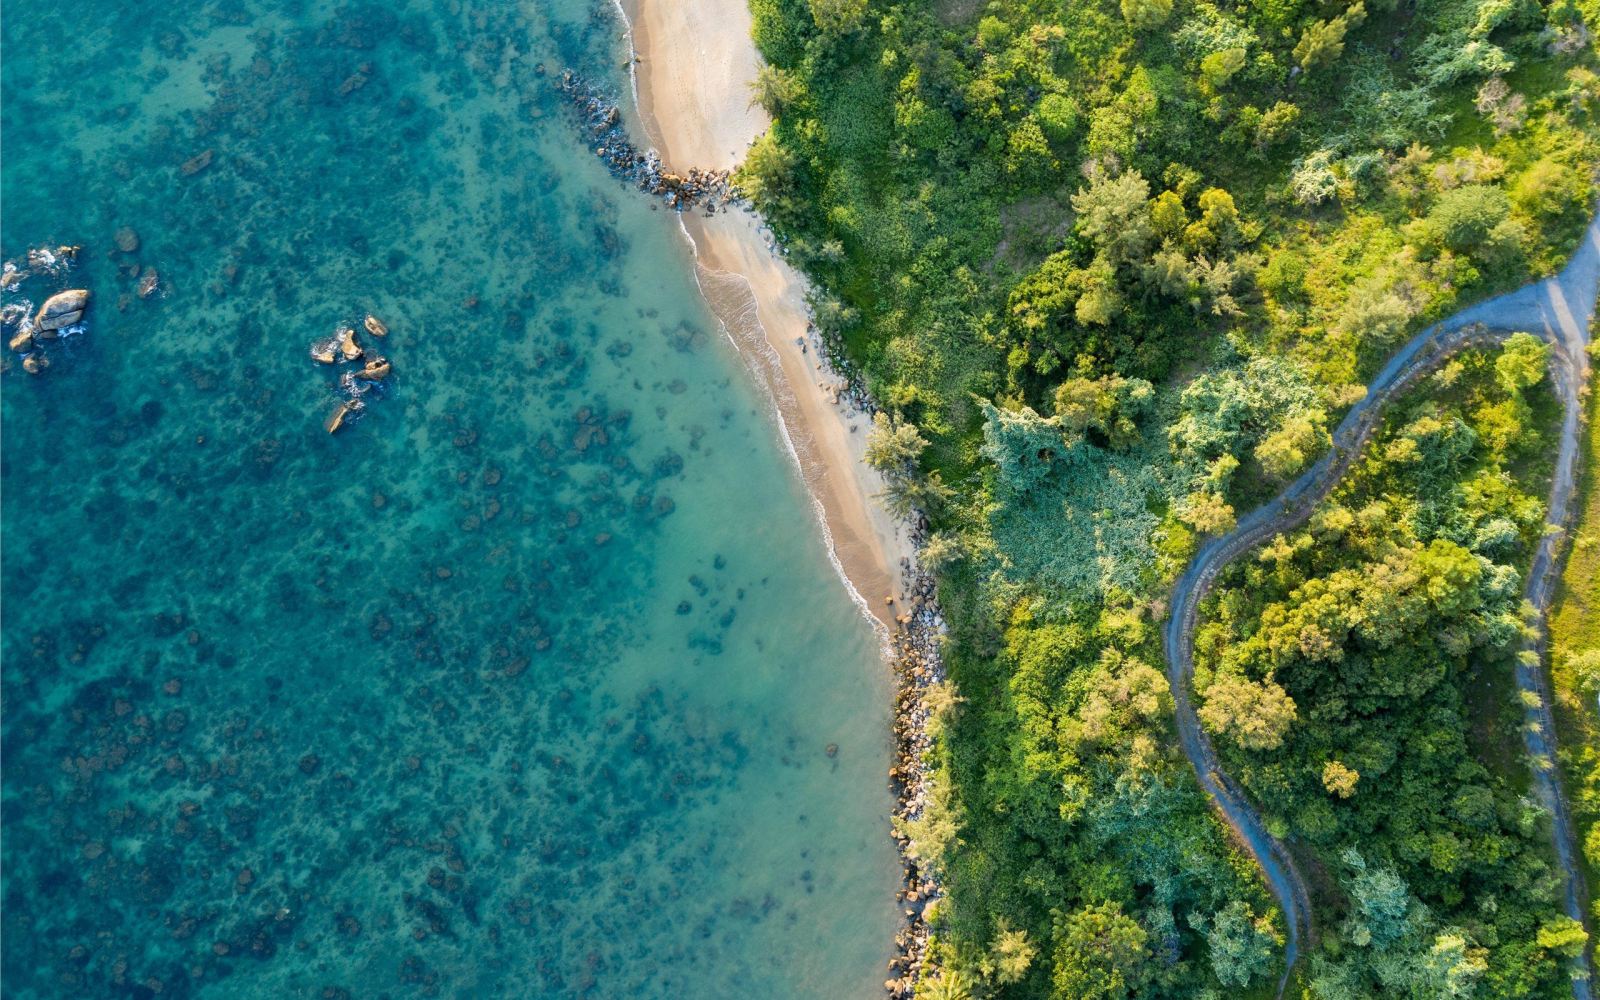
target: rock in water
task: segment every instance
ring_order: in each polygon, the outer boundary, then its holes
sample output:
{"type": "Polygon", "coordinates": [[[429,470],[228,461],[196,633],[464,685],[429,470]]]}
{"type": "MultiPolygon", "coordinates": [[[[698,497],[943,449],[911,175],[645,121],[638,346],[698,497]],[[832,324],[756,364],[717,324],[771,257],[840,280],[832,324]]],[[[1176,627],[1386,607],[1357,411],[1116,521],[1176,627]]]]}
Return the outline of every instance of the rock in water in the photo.
{"type": "Polygon", "coordinates": [[[336,334],[340,349],[345,360],[352,361],[360,359],[364,353],[356,338],[355,329],[341,325],[336,334]]]}
{"type": "Polygon", "coordinates": [[[71,326],[81,319],[90,297],[89,291],[84,289],[70,289],[52,296],[44,302],[35,321],[41,331],[52,331],[71,326]]]}
{"type": "Polygon", "coordinates": [[[383,337],[387,335],[388,329],[386,325],[374,315],[369,313],[365,317],[363,325],[368,332],[377,337],[383,337]]]}
{"type": "Polygon", "coordinates": [[[330,339],[325,341],[315,343],[311,346],[310,353],[312,359],[323,364],[332,364],[337,360],[338,341],[330,339]]]}
{"type": "Polygon", "coordinates": [[[146,299],[159,288],[159,274],[154,267],[146,267],[141,276],[137,288],[138,298],[146,299]]]}
{"type": "Polygon", "coordinates": [[[180,167],[180,172],[185,176],[192,176],[203,170],[211,164],[214,156],[214,150],[208,149],[185,161],[180,167]]]}
{"type": "Polygon", "coordinates": [[[357,378],[373,381],[381,380],[387,377],[391,371],[391,366],[385,357],[379,356],[369,360],[362,370],[355,374],[357,378]]]}
{"type": "Polygon", "coordinates": [[[352,400],[341,403],[325,423],[325,429],[330,434],[334,433],[342,427],[348,415],[360,409],[361,405],[359,401],[352,400]]]}
{"type": "Polygon", "coordinates": [[[23,359],[22,366],[25,372],[36,375],[49,366],[49,362],[47,358],[37,354],[31,354],[23,359]]]}
{"type": "Polygon", "coordinates": [[[33,348],[33,332],[30,328],[21,330],[11,337],[9,341],[9,349],[18,352],[27,352],[33,348]]]}
{"type": "Polygon", "coordinates": [[[114,241],[119,251],[126,253],[133,253],[139,249],[141,242],[137,233],[132,227],[124,226],[118,229],[114,236],[114,241]]]}

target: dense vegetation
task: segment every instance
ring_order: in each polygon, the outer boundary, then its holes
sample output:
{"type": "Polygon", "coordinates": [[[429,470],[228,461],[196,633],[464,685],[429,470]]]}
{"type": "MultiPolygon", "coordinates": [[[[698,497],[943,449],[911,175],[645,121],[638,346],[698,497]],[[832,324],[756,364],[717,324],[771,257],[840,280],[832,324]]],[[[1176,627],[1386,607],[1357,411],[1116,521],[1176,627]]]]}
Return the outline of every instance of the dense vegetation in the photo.
{"type": "Polygon", "coordinates": [[[1526,789],[1528,768],[1516,753],[1522,714],[1504,694],[1524,632],[1521,572],[1543,527],[1545,478],[1515,472],[1541,466],[1551,447],[1529,418],[1553,401],[1527,395],[1544,376],[1544,345],[1529,335],[1518,335],[1496,359],[1477,352],[1453,362],[1434,378],[1438,392],[1397,405],[1360,461],[1303,529],[1277,537],[1254,557],[1229,566],[1196,636],[1199,713],[1233,775],[1245,785],[1279,833],[1291,836],[1326,895],[1318,908],[1342,917],[1323,928],[1324,948],[1311,970],[1313,996],[1328,1000],[1374,996],[1535,996],[1562,976],[1558,963],[1582,947],[1586,936],[1559,910],[1547,828],[1526,789]]]}
{"type": "MultiPolygon", "coordinates": [[[[943,870],[949,893],[934,923],[943,976],[923,986],[929,996],[1101,998],[1269,995],[1281,969],[1282,921],[1251,865],[1212,816],[1176,746],[1158,639],[1166,593],[1202,534],[1223,531],[1326,448],[1329,428],[1376,365],[1412,331],[1468,301],[1553,269],[1577,240],[1591,203],[1600,76],[1589,31],[1600,22],[1595,0],[1244,0],[903,0],[752,0],[757,41],[768,61],[756,94],[775,119],[738,178],[817,285],[816,322],[892,413],[874,434],[874,457],[893,472],[893,503],[927,509],[938,529],[929,550],[952,631],[938,745],[937,803],[910,831],[917,851],[943,870]]],[[[1515,790],[1520,759],[1494,759],[1466,728],[1468,678],[1500,678],[1481,703],[1494,719],[1515,708],[1498,645],[1456,618],[1518,627],[1495,616],[1525,548],[1529,516],[1517,449],[1539,426],[1525,384],[1508,389],[1474,361],[1436,404],[1438,430],[1413,429],[1419,456],[1363,471],[1369,491],[1411,475],[1433,520],[1386,526],[1372,544],[1416,548],[1404,570],[1422,582],[1468,574],[1479,604],[1398,621],[1395,641],[1367,658],[1376,675],[1397,671],[1446,624],[1463,631],[1383,737],[1396,746],[1439,737],[1432,763],[1450,774],[1359,784],[1383,759],[1342,743],[1330,783],[1359,789],[1343,800],[1322,785],[1337,719],[1317,716],[1319,689],[1291,707],[1293,677],[1207,680],[1210,712],[1249,720],[1263,744],[1229,751],[1284,832],[1325,865],[1324,949],[1304,978],[1314,997],[1361,996],[1390,952],[1445,976],[1447,996],[1557,996],[1572,929],[1547,923],[1539,844],[1515,790]],[[1356,817],[1435,810],[1441,862],[1492,841],[1504,852],[1484,881],[1425,868],[1411,842],[1354,843],[1356,817]],[[1477,797],[1457,813],[1403,799],[1445,788],[1477,797]],[[1365,895],[1391,922],[1357,945],[1365,895]]],[[[1308,580],[1345,571],[1312,535],[1295,564],[1308,580]]],[[[1246,656],[1218,639],[1215,658],[1246,656]]]]}

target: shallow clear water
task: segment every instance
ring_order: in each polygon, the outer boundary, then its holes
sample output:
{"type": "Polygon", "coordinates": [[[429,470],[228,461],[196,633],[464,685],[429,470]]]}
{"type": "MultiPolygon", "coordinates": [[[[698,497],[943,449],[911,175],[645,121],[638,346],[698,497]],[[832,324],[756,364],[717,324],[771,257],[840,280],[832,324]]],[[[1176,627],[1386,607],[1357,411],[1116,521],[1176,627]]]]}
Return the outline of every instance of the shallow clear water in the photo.
{"type": "Polygon", "coordinates": [[[762,400],[700,303],[671,217],[610,179],[581,145],[553,82],[564,65],[621,82],[616,30],[605,7],[573,0],[524,4],[167,3],[149,17],[107,0],[8,9],[3,26],[3,254],[14,259],[32,245],[82,244],[76,270],[23,287],[32,302],[67,283],[94,291],[87,332],[51,346],[48,372],[1,376],[0,555],[3,559],[3,986],[7,997],[198,996],[849,997],[875,992],[890,952],[897,868],[886,834],[889,693],[875,638],[838,583],[762,400]],[[335,372],[308,360],[308,345],[371,309],[393,332],[365,345],[391,358],[396,375],[337,436],[320,428],[337,399],[335,372]],[[162,291],[140,300],[135,274],[153,266],[162,291]],[[121,226],[138,232],[137,250],[116,251],[121,226]]]}

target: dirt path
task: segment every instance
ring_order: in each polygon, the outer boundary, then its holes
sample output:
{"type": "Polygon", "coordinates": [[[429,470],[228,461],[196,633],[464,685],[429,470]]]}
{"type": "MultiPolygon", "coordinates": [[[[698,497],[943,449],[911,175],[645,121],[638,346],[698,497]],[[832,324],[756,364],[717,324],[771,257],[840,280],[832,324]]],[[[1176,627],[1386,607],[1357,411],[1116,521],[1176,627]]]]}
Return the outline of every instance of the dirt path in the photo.
{"type": "MultiPolygon", "coordinates": [[[[1199,605],[1221,569],[1234,558],[1303,523],[1359,456],[1388,403],[1460,350],[1500,342],[1518,330],[1537,334],[1551,344],[1550,371],[1564,414],[1547,515],[1548,529],[1538,545],[1528,578],[1526,596],[1543,620],[1554,588],[1578,473],[1581,402],[1588,375],[1588,330],[1600,284],[1600,216],[1594,218],[1571,260],[1558,275],[1476,304],[1421,332],[1395,353],[1333,433],[1333,448],[1273,500],[1242,517],[1231,532],[1205,543],[1175,585],[1165,637],[1168,679],[1174,696],[1180,742],[1203,787],[1258,862],[1287,922],[1286,965],[1277,993],[1282,998],[1303,941],[1314,938],[1307,887],[1283,844],[1268,833],[1259,813],[1242,790],[1223,771],[1209,739],[1197,720],[1190,690],[1193,671],[1193,634],[1199,605]]],[[[1564,877],[1564,911],[1584,923],[1586,895],[1577,857],[1572,822],[1555,762],[1555,735],[1541,639],[1533,646],[1542,656],[1536,664],[1516,667],[1518,689],[1538,695],[1537,707],[1529,708],[1524,733],[1539,798],[1551,814],[1555,849],[1564,877]]],[[[1572,983],[1574,1000],[1593,1000],[1587,954],[1575,962],[1585,977],[1572,983]]]]}

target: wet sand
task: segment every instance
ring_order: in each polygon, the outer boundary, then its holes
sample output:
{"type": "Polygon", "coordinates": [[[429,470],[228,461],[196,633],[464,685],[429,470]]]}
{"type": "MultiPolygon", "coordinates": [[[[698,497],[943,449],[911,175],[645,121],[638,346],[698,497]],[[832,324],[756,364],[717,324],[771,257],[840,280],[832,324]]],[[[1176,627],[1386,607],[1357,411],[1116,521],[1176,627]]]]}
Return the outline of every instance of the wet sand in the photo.
{"type": "MultiPolygon", "coordinates": [[[[875,496],[885,488],[881,477],[861,460],[871,418],[836,400],[843,383],[824,368],[807,337],[806,279],[773,251],[757,217],[736,208],[710,217],[692,210],[679,216],[695,254],[697,276],[707,301],[770,392],[785,437],[796,458],[843,577],[872,616],[889,630],[905,597],[900,563],[915,556],[909,531],[890,516],[875,496]]],[[[620,6],[632,29],[640,125],[670,171],[731,169],[740,162],[748,145],[767,127],[768,117],[752,100],[751,85],[761,64],[750,36],[751,21],[745,0],[623,0],[620,6]]]]}

